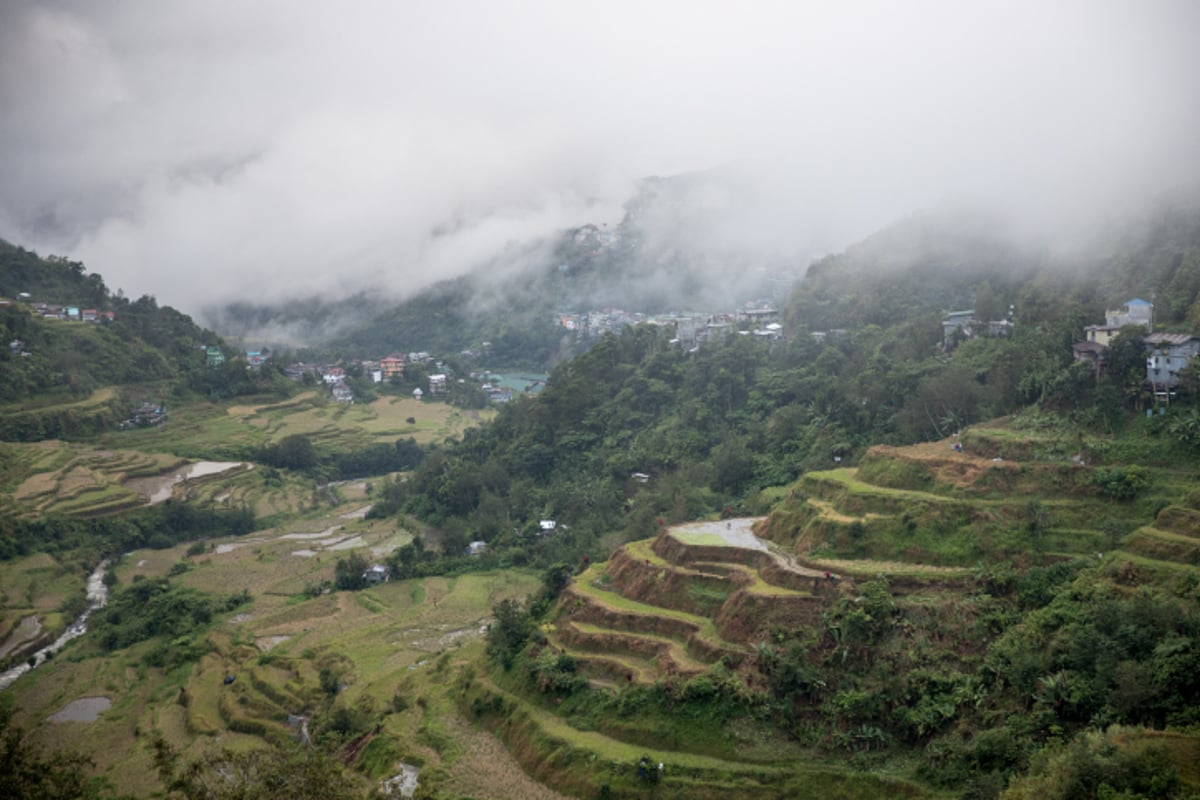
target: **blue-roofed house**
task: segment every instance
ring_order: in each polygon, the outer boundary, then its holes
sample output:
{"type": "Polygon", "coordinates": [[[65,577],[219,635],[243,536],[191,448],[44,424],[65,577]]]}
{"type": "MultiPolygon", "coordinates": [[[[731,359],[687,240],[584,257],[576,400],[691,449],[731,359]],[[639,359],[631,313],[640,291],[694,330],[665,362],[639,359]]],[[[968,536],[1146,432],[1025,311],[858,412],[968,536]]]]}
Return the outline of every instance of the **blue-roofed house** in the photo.
{"type": "Polygon", "coordinates": [[[1149,332],[1153,332],[1153,303],[1139,298],[1135,298],[1128,301],[1119,309],[1106,310],[1106,323],[1109,328],[1119,328],[1128,325],[1141,325],[1149,332]]]}

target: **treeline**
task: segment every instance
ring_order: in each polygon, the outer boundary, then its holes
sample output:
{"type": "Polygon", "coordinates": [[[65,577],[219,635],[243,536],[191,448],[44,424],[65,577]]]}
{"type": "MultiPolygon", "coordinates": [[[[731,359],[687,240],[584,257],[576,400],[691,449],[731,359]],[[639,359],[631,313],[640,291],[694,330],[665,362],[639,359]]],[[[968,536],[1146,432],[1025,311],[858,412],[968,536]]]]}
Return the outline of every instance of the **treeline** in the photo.
{"type": "Polygon", "coordinates": [[[19,442],[36,442],[51,439],[79,438],[93,435],[112,428],[121,420],[127,405],[121,398],[115,396],[95,404],[64,405],[0,413],[0,441],[19,442]]]}
{"type": "Polygon", "coordinates": [[[426,451],[412,438],[399,438],[391,445],[380,443],[348,452],[325,451],[317,447],[306,434],[292,434],[277,442],[264,445],[255,454],[254,460],[272,467],[299,471],[323,480],[345,480],[411,470],[423,460],[426,451]]]}
{"type": "Polygon", "coordinates": [[[340,334],[327,347],[333,351],[384,354],[399,350],[406,352],[456,353],[469,348],[480,350],[487,341],[486,353],[490,362],[515,367],[544,370],[561,356],[565,331],[554,322],[552,301],[537,290],[542,283],[534,273],[513,276],[513,282],[502,287],[477,285],[480,278],[461,278],[436,284],[413,298],[374,316],[368,323],[340,334]],[[507,301],[497,301],[496,294],[504,296],[507,301]]]}
{"type": "Polygon", "coordinates": [[[38,518],[21,518],[0,515],[0,560],[6,560],[37,552],[57,553],[79,551],[108,556],[144,547],[164,549],[180,542],[216,536],[242,535],[256,529],[253,510],[244,507],[230,508],[206,507],[169,500],[163,503],[112,516],[93,518],[54,515],[38,518]]]}
{"type": "Polygon", "coordinates": [[[148,580],[142,579],[114,591],[104,611],[93,618],[90,624],[92,637],[103,651],[110,652],[155,638],[159,640],[142,658],[147,665],[169,669],[180,664],[194,662],[212,647],[204,634],[216,615],[234,610],[250,600],[247,590],[223,598],[176,585],[167,580],[148,580]]]}
{"type": "Polygon", "coordinates": [[[0,296],[11,300],[23,293],[29,294],[33,300],[86,307],[102,308],[110,295],[100,274],[87,274],[83,263],[56,256],[40,257],[37,253],[0,239],[0,296]]]}
{"type": "Polygon", "coordinates": [[[1063,410],[1079,424],[1098,431],[1123,426],[1135,401],[1119,373],[1099,381],[1071,366],[1070,343],[1082,332],[1067,324],[1019,328],[1011,339],[969,340],[948,356],[936,350],[941,330],[918,319],[889,329],[873,327],[820,343],[807,336],[773,347],[740,335],[687,354],[669,343],[670,333],[646,326],[603,338],[592,350],[556,370],[541,395],[506,406],[491,425],[468,431],[460,442],[430,454],[406,482],[388,487],[380,510],[404,510],[441,529],[448,553],[460,553],[469,541],[484,540],[498,557],[531,558],[541,566],[590,553],[604,534],[651,535],[659,518],[674,522],[720,512],[763,512],[768,504],[760,490],[794,481],[802,471],[852,463],[873,443],[905,444],[950,434],[971,423],[1007,414],[1034,403],[1063,410]],[[542,537],[537,523],[547,518],[566,525],[542,537]]]}

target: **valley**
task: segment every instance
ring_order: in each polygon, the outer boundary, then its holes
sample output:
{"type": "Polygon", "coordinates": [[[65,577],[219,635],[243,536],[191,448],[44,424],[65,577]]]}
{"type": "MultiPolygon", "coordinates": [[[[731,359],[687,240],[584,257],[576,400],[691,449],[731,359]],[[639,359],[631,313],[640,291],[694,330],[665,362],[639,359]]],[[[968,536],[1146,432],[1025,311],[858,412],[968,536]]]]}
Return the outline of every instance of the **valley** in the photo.
{"type": "MultiPolygon", "coordinates": [[[[387,357],[388,381],[377,381],[345,339],[314,374],[309,356],[234,348],[166,306],[108,295],[114,315],[89,323],[37,318],[18,302],[0,308],[0,321],[19,341],[0,362],[8,397],[0,415],[0,667],[35,664],[0,694],[0,724],[27,745],[16,753],[69,796],[215,798],[238,796],[472,798],[956,797],[1053,800],[1106,793],[1183,800],[1200,791],[1196,641],[1200,634],[1200,509],[1195,369],[1170,347],[1191,345],[1196,226],[1171,217],[1172,253],[1138,240],[1099,267],[1103,280],[1075,281],[1066,265],[1037,262],[919,216],[813,265],[784,306],[752,309],[784,322],[757,336],[754,314],[706,321],[685,314],[611,327],[578,350],[549,315],[528,326],[500,308],[469,330],[445,314],[446,286],[376,318],[368,353],[396,352],[416,330],[464,350],[387,357]],[[1107,344],[1078,348],[1098,320],[1127,314],[1147,275],[1173,288],[1152,336],[1146,323],[1110,329],[1107,344]],[[477,362],[502,318],[510,375],[538,375],[537,392],[479,391],[477,362]],[[83,635],[49,648],[97,599],[89,575],[108,591],[83,635]],[[1150,359],[1177,366],[1174,384],[1149,383],[1150,359]]],[[[529,268],[526,291],[574,280],[580,271],[529,268]]],[[[60,265],[22,250],[7,255],[25,269],[60,265]]],[[[589,261],[588,286],[614,265],[589,261]]]]}

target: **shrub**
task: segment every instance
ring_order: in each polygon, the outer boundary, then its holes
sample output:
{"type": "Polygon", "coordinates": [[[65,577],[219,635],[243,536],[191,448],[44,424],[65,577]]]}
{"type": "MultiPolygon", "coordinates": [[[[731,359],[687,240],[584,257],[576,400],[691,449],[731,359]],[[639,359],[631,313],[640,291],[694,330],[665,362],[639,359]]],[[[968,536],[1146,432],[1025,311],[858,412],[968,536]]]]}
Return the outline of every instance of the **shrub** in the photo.
{"type": "Polygon", "coordinates": [[[1097,468],[1092,475],[1092,482],[1104,495],[1113,499],[1123,501],[1133,499],[1148,487],[1150,482],[1147,470],[1138,466],[1127,466],[1110,468],[1097,468]]]}

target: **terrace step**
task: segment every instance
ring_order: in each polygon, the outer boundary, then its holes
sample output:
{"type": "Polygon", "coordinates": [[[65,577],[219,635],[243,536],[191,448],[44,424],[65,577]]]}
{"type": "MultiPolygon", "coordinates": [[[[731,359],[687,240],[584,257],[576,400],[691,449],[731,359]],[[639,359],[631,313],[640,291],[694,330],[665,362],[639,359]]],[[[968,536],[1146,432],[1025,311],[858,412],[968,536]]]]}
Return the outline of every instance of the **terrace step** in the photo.
{"type": "Polygon", "coordinates": [[[577,581],[565,590],[560,605],[560,618],[585,622],[610,629],[645,633],[673,637],[684,643],[689,654],[703,662],[714,663],[724,657],[732,664],[740,663],[750,653],[745,647],[726,640],[710,618],[641,603],[598,588],[585,581],[577,581]]]}
{"type": "Polygon", "coordinates": [[[1153,527],[1144,527],[1136,530],[1125,540],[1125,548],[1132,552],[1149,558],[1196,566],[1200,566],[1200,538],[1153,527]]]}
{"type": "Polygon", "coordinates": [[[1155,527],[1160,530],[1191,537],[1200,538],[1200,510],[1183,506],[1168,506],[1159,513],[1155,521],[1155,527]]]}
{"type": "Polygon", "coordinates": [[[652,794],[696,800],[724,800],[733,797],[749,800],[773,800],[809,796],[835,796],[922,797],[929,795],[922,787],[894,777],[850,769],[810,767],[791,758],[758,762],[732,761],[687,750],[685,741],[674,745],[657,740],[645,742],[645,731],[613,731],[581,730],[572,726],[567,718],[514,696],[483,675],[463,697],[464,708],[469,710],[499,737],[531,776],[561,791],[580,797],[594,797],[601,785],[610,785],[614,797],[646,794],[647,786],[639,780],[636,765],[644,754],[667,765],[663,782],[652,794]]]}
{"type": "MultiPolygon", "coordinates": [[[[693,658],[686,650],[684,643],[665,637],[623,632],[579,622],[566,621],[558,625],[553,639],[564,644],[566,649],[578,658],[601,658],[619,661],[620,665],[634,667],[642,679],[652,672],[651,682],[658,678],[673,675],[691,676],[705,672],[710,665],[693,658]]],[[[621,676],[621,672],[608,672],[609,676],[621,676]]],[[[625,678],[632,680],[626,672],[625,678]]]]}

